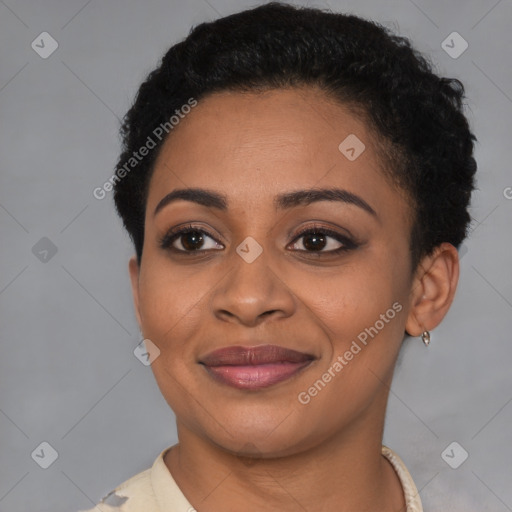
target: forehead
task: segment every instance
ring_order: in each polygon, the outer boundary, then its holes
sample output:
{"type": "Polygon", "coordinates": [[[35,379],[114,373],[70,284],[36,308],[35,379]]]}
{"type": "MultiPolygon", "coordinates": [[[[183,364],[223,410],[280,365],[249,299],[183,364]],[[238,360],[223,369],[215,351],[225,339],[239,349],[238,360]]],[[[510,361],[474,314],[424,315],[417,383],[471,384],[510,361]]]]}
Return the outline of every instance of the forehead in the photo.
{"type": "Polygon", "coordinates": [[[173,130],[161,149],[150,184],[147,207],[151,212],[162,196],[176,188],[200,187],[223,191],[233,206],[247,205],[274,197],[285,190],[332,186],[339,186],[358,194],[364,194],[370,203],[391,200],[396,193],[382,171],[382,163],[378,157],[376,142],[365,123],[342,104],[329,98],[319,90],[312,88],[291,88],[256,93],[228,92],[215,93],[200,100],[197,105],[173,130]]]}

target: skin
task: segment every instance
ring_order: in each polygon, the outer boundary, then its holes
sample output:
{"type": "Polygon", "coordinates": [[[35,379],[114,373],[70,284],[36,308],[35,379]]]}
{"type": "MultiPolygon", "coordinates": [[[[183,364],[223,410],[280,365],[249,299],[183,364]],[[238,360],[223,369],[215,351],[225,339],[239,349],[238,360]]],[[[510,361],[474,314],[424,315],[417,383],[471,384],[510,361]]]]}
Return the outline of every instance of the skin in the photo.
{"type": "MultiPolygon", "coordinates": [[[[203,98],[172,132],[158,157],[148,191],[143,255],[139,266],[134,256],[129,266],[137,317],[144,337],[150,339],[161,351],[152,368],[161,392],[176,415],[179,443],[164,456],[167,467],[190,503],[200,512],[277,510],[282,511],[397,511],[406,509],[398,476],[381,452],[384,417],[393,371],[405,331],[414,337],[437,326],[446,314],[455,294],[459,269],[457,250],[450,243],[442,244],[413,271],[409,251],[411,208],[405,196],[384,175],[375,140],[365,123],[340,104],[313,87],[303,87],[255,93],[221,92],[203,98]],[[212,350],[233,345],[249,346],[269,343],[313,354],[316,360],[291,379],[258,391],[239,390],[213,380],[197,360],[212,350]],[[373,325],[397,301],[403,307],[306,406],[297,400],[298,393],[308,390],[365,329],[373,325]],[[326,200],[277,210],[273,202],[276,195],[301,189],[342,188],[358,195],[374,209],[376,216],[353,204],[326,200]],[[188,223],[205,231],[204,250],[183,254],[158,246],[168,229],[188,223]],[[196,186],[225,195],[228,205],[225,211],[186,200],[171,202],[154,215],[156,206],[170,191],[196,186]],[[344,245],[329,236],[320,251],[311,250],[311,237],[296,238],[301,227],[327,227],[358,242],[358,247],[335,255],[326,252],[344,245]],[[349,161],[337,147],[350,134],[355,134],[367,147],[355,161],[349,161]],[[248,235],[257,241],[263,251],[256,260],[248,264],[235,250],[248,235]]],[[[184,250],[184,237],[176,238],[173,247],[184,250]]]]}

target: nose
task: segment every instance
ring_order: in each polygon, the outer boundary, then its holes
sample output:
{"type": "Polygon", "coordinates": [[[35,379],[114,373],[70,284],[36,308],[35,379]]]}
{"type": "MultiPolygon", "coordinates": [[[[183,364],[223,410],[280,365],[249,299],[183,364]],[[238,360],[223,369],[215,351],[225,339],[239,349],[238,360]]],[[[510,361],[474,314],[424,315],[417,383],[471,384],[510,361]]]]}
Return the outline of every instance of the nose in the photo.
{"type": "Polygon", "coordinates": [[[214,315],[222,321],[238,323],[247,326],[255,326],[270,319],[285,318],[293,315],[296,308],[296,301],[293,293],[284,282],[271,267],[268,256],[263,252],[257,259],[251,262],[246,261],[235,252],[231,262],[232,270],[215,290],[211,303],[214,315]]]}

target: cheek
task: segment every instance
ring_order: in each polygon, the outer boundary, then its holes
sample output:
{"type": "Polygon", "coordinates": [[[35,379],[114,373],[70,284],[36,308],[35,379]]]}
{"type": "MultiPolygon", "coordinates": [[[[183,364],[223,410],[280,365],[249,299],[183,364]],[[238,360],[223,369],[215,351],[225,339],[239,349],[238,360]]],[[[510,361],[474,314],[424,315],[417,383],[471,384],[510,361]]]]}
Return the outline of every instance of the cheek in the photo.
{"type": "Polygon", "coordinates": [[[381,328],[381,315],[385,315],[386,326],[390,326],[392,321],[400,323],[402,319],[397,309],[406,309],[395,306],[395,310],[391,307],[396,301],[403,305],[406,290],[403,273],[396,272],[391,262],[379,261],[366,264],[362,262],[350,266],[340,266],[336,271],[314,276],[306,272],[291,276],[287,282],[295,292],[300,302],[307,306],[308,313],[325,331],[334,343],[343,344],[377,322],[381,328]]]}
{"type": "Polygon", "coordinates": [[[195,385],[193,371],[196,365],[194,357],[193,346],[190,341],[204,317],[208,294],[208,285],[193,275],[189,275],[180,269],[172,271],[167,263],[155,262],[156,258],[141,271],[139,294],[139,308],[141,312],[142,327],[144,336],[152,341],[159,348],[160,353],[151,366],[157,383],[164,397],[171,408],[186,411],[191,395],[201,395],[193,390],[195,385]]]}
{"type": "Polygon", "coordinates": [[[314,425],[313,429],[332,428],[360,414],[386,386],[382,383],[388,381],[402,343],[405,320],[404,291],[400,285],[400,277],[392,272],[385,272],[381,266],[375,266],[375,270],[369,267],[345,269],[336,276],[316,282],[316,287],[311,286],[307,301],[308,313],[312,313],[326,335],[323,360],[305,386],[301,389],[303,402],[308,401],[307,410],[311,413],[310,421],[321,418],[324,425],[314,425]]]}
{"type": "Polygon", "coordinates": [[[154,258],[153,262],[141,269],[139,296],[139,308],[141,312],[143,326],[156,337],[164,341],[170,337],[175,337],[175,332],[180,330],[197,316],[203,307],[208,295],[209,284],[199,280],[196,273],[179,269],[171,269],[169,265],[154,258]]]}

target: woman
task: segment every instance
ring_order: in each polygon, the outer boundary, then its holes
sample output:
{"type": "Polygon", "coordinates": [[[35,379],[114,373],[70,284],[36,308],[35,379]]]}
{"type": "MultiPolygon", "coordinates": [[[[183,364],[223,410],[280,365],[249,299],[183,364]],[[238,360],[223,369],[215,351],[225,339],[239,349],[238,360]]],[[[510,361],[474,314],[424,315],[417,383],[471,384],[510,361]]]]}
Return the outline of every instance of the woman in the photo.
{"type": "Polygon", "coordinates": [[[129,265],[137,317],[159,388],[176,416],[179,443],[163,451],[150,468],[117,487],[97,507],[106,511],[356,511],[422,511],[421,499],[400,456],[381,444],[385,413],[395,362],[407,334],[429,343],[431,330],[439,325],[452,303],[459,276],[458,248],[465,236],[469,220],[467,209],[474,184],[473,136],[463,111],[464,86],[457,80],[439,77],[407,41],[375,23],[357,17],[272,3],[197,26],[185,40],[172,47],[142,85],[123,125],[124,147],[113,180],[117,209],[133,241],[136,253],[129,265]]]}

